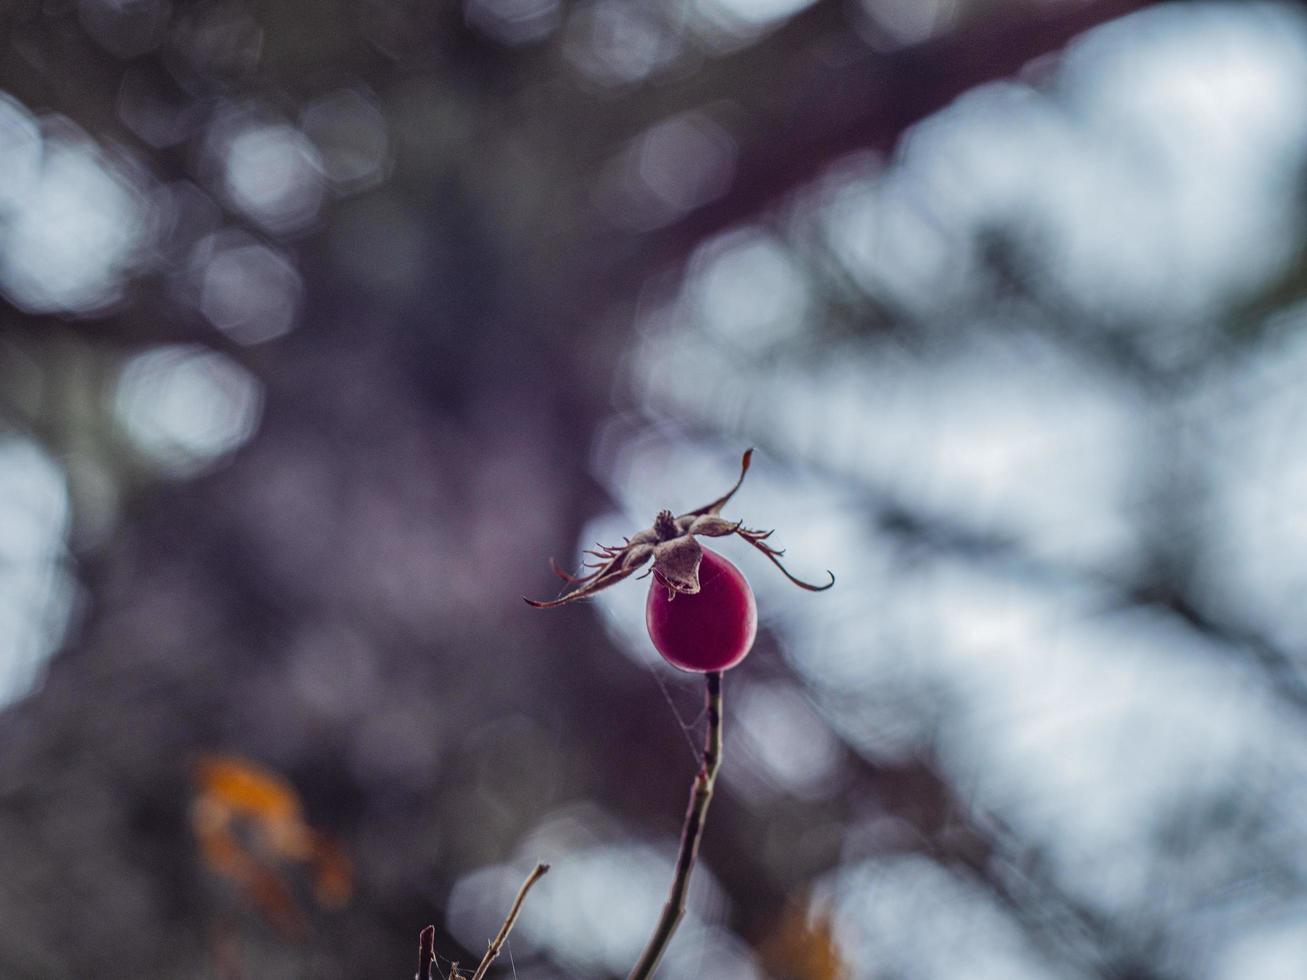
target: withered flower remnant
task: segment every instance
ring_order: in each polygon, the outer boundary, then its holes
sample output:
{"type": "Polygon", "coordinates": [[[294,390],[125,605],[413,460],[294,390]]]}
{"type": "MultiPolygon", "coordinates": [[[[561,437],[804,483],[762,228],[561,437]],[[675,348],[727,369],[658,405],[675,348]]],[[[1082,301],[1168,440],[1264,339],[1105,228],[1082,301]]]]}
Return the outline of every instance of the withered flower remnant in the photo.
{"type": "Polygon", "coordinates": [[[693,595],[700,591],[699,572],[703,552],[696,536],[717,537],[738,535],[763,553],[793,584],[810,591],[822,591],[834,585],[834,575],[827,570],[830,582],[819,586],[797,579],[787,571],[778,559],[785,551],[770,546],[766,540],[774,532],[753,530],[744,526],[742,521],[730,521],[720,516],[721,509],[739,489],[749,468],[753,450],[743,453],[740,476],[727,493],[706,505],[677,516],[666,510],[659,512],[652,526],[624,539],[623,546],[600,546],[584,552],[595,559],[584,566],[593,570],[584,575],[571,575],[551,560],[551,569],[575,589],[557,599],[546,601],[526,599],[527,603],[536,608],[551,608],[590,596],[632,575],[652,558],[653,564],[650,570],[667,589],[670,600],[678,593],[693,595]]]}

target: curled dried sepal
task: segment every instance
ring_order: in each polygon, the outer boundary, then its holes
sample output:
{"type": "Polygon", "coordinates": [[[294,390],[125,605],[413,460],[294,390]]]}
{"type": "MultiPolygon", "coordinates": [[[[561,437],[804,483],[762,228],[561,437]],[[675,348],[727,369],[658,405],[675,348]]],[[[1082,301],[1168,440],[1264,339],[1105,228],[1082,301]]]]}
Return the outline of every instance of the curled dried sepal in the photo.
{"type": "Polygon", "coordinates": [[[646,563],[654,553],[654,547],[646,542],[636,546],[628,545],[614,551],[611,557],[588,574],[583,576],[570,575],[551,560],[551,568],[569,584],[578,586],[575,590],[557,599],[545,601],[526,599],[527,603],[537,608],[552,608],[593,594],[628,577],[646,563]]]}
{"type": "Polygon", "coordinates": [[[764,541],[775,531],[771,530],[762,532],[741,527],[735,532],[741,537],[763,553],[792,583],[808,591],[823,591],[834,585],[835,578],[831,570],[826,570],[830,580],[825,584],[820,586],[805,582],[793,576],[781,563],[778,558],[784,554],[784,549],[774,549],[764,541]]]}
{"type": "Polygon", "coordinates": [[[593,570],[583,575],[572,575],[550,560],[551,569],[574,590],[560,597],[549,601],[524,599],[535,608],[550,608],[588,597],[628,577],[653,558],[652,572],[667,586],[670,599],[677,593],[696,594],[700,588],[698,573],[703,553],[696,536],[722,537],[737,534],[763,553],[793,584],[810,591],[823,591],[834,585],[834,575],[827,570],[830,581],[822,585],[807,583],[791,575],[778,560],[784,552],[765,543],[772,531],[763,532],[744,527],[742,521],[730,521],[720,516],[720,511],[739,489],[749,469],[753,450],[743,453],[740,475],[728,492],[704,506],[677,516],[664,509],[658,514],[652,526],[626,539],[621,546],[598,545],[585,553],[598,560],[584,566],[593,570]]]}

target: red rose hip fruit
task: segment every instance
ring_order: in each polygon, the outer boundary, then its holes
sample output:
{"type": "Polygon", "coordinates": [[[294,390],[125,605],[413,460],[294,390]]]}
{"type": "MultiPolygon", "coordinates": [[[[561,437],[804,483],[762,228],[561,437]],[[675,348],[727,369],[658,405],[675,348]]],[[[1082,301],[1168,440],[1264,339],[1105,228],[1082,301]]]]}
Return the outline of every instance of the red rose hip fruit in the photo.
{"type": "Polygon", "coordinates": [[[667,586],[654,576],[646,601],[646,624],[653,643],[664,658],[675,667],[692,672],[724,671],[741,662],[751,649],[756,635],[757,613],[754,594],[743,574],[728,559],[704,547],[699,572],[700,592],[693,594],[679,593],[669,600],[667,586]]]}

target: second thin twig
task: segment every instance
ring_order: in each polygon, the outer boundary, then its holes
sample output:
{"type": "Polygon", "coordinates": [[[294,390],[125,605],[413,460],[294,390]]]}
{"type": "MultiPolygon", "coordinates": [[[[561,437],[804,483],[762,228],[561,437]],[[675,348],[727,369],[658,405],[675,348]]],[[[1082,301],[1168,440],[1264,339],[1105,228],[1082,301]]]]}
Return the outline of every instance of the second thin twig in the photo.
{"type": "Polygon", "coordinates": [[[502,947],[517,919],[528,891],[549,869],[549,864],[539,863],[527,878],[519,890],[507,916],[498,933],[492,941],[480,964],[473,975],[472,980],[483,980],[490,966],[499,955],[502,947]]]}

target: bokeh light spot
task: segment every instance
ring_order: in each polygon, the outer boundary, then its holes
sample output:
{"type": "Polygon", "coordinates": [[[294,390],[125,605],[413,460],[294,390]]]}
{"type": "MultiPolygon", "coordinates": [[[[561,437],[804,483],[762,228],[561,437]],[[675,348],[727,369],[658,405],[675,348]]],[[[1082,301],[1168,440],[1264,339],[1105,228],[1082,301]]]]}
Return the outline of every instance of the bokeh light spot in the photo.
{"type": "Polygon", "coordinates": [[[372,186],[384,179],[388,166],[388,138],[384,119],[376,102],[369,94],[357,88],[344,88],[323,96],[309,104],[302,113],[300,123],[304,132],[313,142],[321,156],[320,165],[333,188],[339,193],[352,193],[372,186]]]}
{"type": "Polygon", "coordinates": [[[585,79],[603,88],[630,85],[644,80],[670,64],[681,51],[681,42],[659,15],[657,7],[621,0],[599,0],[593,3],[576,8],[569,19],[564,38],[564,51],[567,58],[585,79]]]}
{"type": "Polygon", "coordinates": [[[198,246],[192,261],[200,278],[200,308],[212,324],[241,344],[258,344],[288,333],[294,325],[302,291],[302,284],[296,268],[283,254],[240,233],[227,233],[209,237],[198,246]]]}
{"type": "Polygon", "coordinates": [[[698,269],[698,277],[692,288],[696,290],[701,314],[707,331],[736,346],[757,352],[801,333],[809,301],[807,285],[800,271],[779,241],[761,232],[739,231],[719,237],[701,248],[692,259],[691,270],[698,269]]]}
{"type": "Polygon", "coordinates": [[[254,119],[244,113],[215,128],[211,138],[220,161],[223,191],[229,202],[269,232],[284,234],[302,230],[316,218],[323,196],[322,160],[312,142],[289,123],[254,119]]]}
{"type": "MultiPolygon", "coordinates": [[[[840,746],[819,715],[797,688],[780,682],[762,683],[754,682],[733,695],[736,715],[735,744],[741,754],[739,773],[756,774],[776,789],[809,799],[818,799],[828,796],[835,788],[840,762],[840,746]]],[[[733,773],[727,769],[726,778],[731,780],[733,773]]]]}
{"type": "Polygon", "coordinates": [[[707,114],[694,111],[673,116],[650,127],[611,162],[595,193],[596,204],[614,225],[645,232],[671,223],[726,193],[734,176],[736,145],[731,136],[707,114]]]}
{"type": "Polygon", "coordinates": [[[560,0],[468,0],[465,4],[465,16],[468,23],[488,37],[502,44],[513,46],[542,41],[552,34],[561,22],[560,0]]]}
{"type": "Polygon", "coordinates": [[[861,0],[860,6],[869,23],[863,29],[872,43],[882,47],[904,46],[921,43],[949,29],[957,12],[958,0],[861,0]]]}
{"type": "Polygon", "coordinates": [[[42,139],[36,120],[21,104],[4,93],[0,93],[0,173],[4,173],[4,180],[0,182],[0,214],[18,205],[25,200],[41,171],[42,139]]]}
{"type": "MultiPolygon", "coordinates": [[[[51,119],[39,175],[27,181],[27,192],[15,200],[7,222],[0,226],[0,291],[18,306],[35,313],[65,312],[89,314],[116,301],[148,238],[147,206],[137,189],[74,126],[51,119]]],[[[30,132],[10,110],[9,132],[19,180],[31,170],[24,162],[30,159],[30,132]]]]}
{"type": "Polygon", "coordinates": [[[12,437],[0,438],[0,637],[0,707],[30,692],[37,683],[42,666],[61,639],[75,596],[75,583],[65,564],[65,541],[69,519],[69,502],[63,472],[29,440],[12,437]]]}
{"type": "Polygon", "coordinates": [[[791,17],[812,5],[816,0],[693,0],[688,9],[695,28],[711,44],[717,47],[733,47],[754,39],[763,33],[778,26],[791,17]]]}
{"type": "Polygon", "coordinates": [[[156,348],[132,358],[123,370],[115,392],[114,407],[118,421],[137,448],[162,472],[175,476],[193,475],[243,444],[255,431],[261,406],[261,388],[255,379],[231,360],[215,352],[193,345],[173,345],[156,348]]]}

